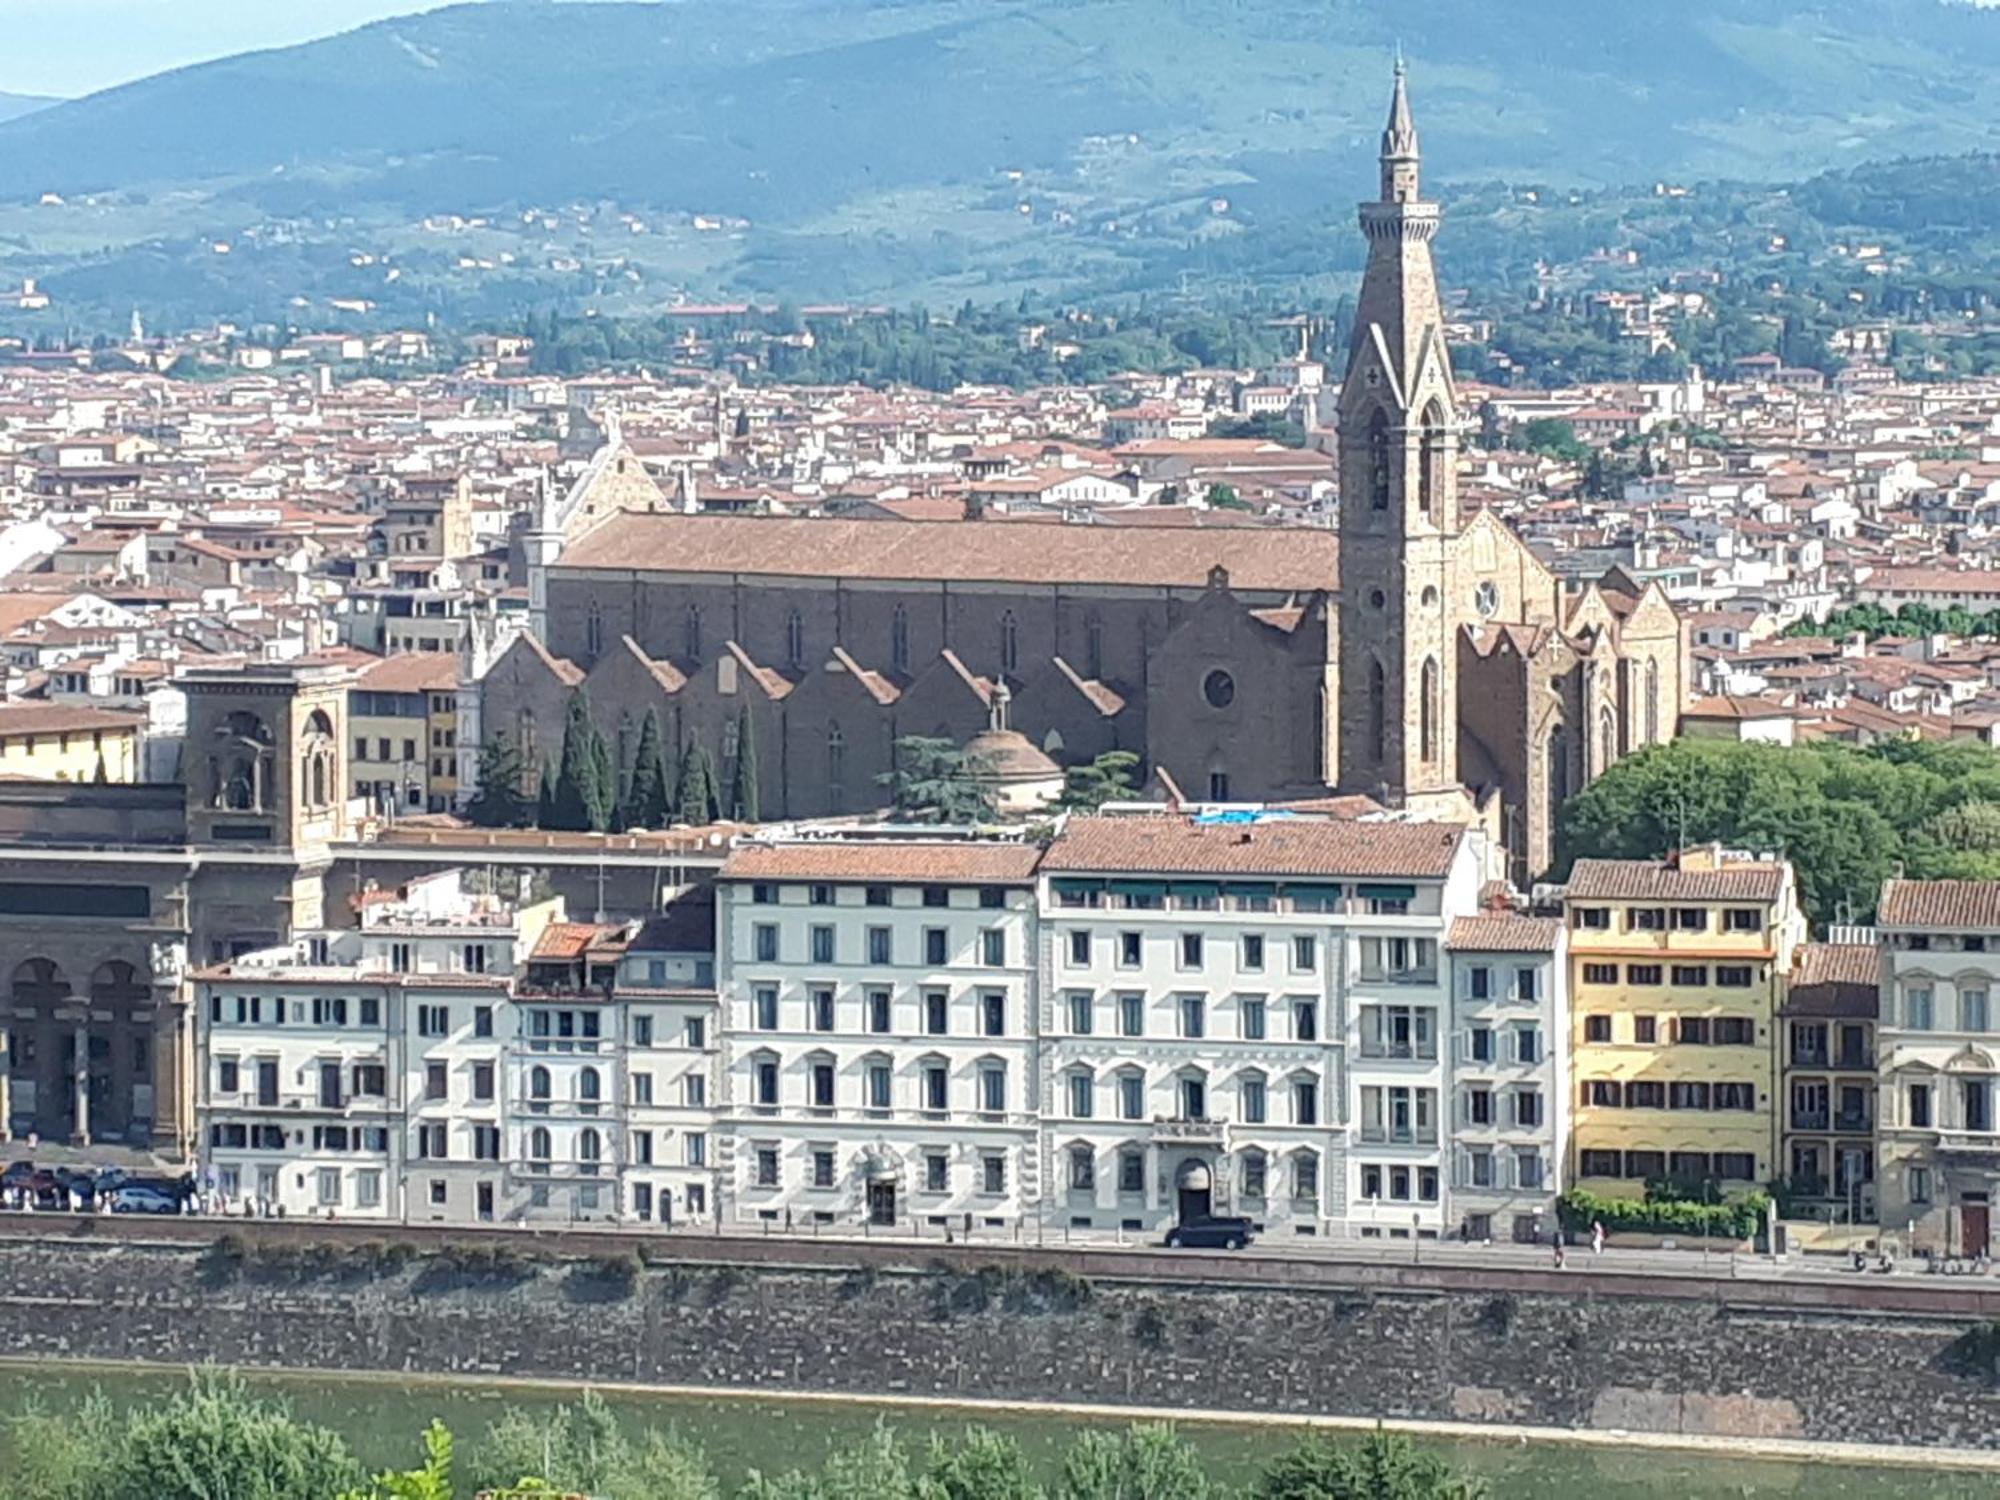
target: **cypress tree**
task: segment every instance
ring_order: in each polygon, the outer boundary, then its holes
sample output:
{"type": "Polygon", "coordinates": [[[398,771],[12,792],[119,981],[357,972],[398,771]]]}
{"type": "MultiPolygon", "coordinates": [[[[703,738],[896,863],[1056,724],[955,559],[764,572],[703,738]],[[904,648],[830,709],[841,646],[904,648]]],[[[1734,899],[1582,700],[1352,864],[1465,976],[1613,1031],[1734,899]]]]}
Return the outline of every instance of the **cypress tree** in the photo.
{"type": "Polygon", "coordinates": [[[643,719],[637,743],[624,823],[626,827],[659,828],[667,826],[668,802],[667,772],[657,716],[649,707],[643,719]]]}
{"type": "Polygon", "coordinates": [[[729,801],[729,816],[736,821],[751,823],[759,821],[759,769],[753,722],[747,709],[739,710],[736,741],[737,752],[729,801]]]}
{"type": "Polygon", "coordinates": [[[482,827],[519,827],[528,822],[530,809],[522,790],[523,768],[519,752],[512,739],[504,730],[482,745],[479,766],[479,788],[465,811],[470,822],[482,827]]]}
{"type": "Polygon", "coordinates": [[[705,750],[691,741],[682,754],[676,800],[679,819],[694,826],[714,821],[715,788],[711,762],[705,750]]]}
{"type": "Polygon", "coordinates": [[[552,829],[557,827],[556,816],[556,774],[550,762],[544,758],[539,774],[534,826],[541,829],[552,829]]]}
{"type": "Polygon", "coordinates": [[[615,771],[608,746],[593,721],[586,691],[579,687],[570,698],[553,806],[554,828],[570,831],[603,831],[609,827],[615,793],[615,771]]]}

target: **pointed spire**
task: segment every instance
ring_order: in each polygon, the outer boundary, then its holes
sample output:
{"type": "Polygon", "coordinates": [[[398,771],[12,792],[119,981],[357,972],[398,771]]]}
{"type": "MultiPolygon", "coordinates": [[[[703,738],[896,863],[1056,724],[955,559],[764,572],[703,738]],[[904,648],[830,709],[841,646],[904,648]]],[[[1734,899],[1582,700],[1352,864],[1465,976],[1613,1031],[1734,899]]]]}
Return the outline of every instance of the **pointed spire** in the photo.
{"type": "Polygon", "coordinates": [[[1414,201],[1418,195],[1419,142],[1407,93],[1407,69],[1398,44],[1395,64],[1392,100],[1387,124],[1381,138],[1382,200],[1392,202],[1414,201]]]}

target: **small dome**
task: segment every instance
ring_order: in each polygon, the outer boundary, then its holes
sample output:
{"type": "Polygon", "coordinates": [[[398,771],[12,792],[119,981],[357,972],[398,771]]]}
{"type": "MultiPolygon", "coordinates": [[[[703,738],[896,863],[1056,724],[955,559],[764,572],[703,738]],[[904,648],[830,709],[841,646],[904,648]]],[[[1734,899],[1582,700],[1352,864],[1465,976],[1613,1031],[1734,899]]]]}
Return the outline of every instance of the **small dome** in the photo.
{"type": "Polygon", "coordinates": [[[966,744],[965,752],[968,768],[975,779],[994,782],[1039,781],[1064,776],[1061,767],[1020,732],[1003,729],[989,729],[976,735],[966,744]]]}

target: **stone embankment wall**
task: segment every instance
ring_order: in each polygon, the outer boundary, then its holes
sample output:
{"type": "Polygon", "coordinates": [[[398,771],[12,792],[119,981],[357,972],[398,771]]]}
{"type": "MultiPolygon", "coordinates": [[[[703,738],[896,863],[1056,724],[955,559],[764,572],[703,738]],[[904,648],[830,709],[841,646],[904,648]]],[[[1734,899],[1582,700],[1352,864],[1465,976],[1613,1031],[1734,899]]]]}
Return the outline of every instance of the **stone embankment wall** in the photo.
{"type": "Polygon", "coordinates": [[[1999,1344],[1963,1315],[1809,1310],[1712,1299],[1599,1293],[1583,1278],[1562,1291],[1260,1285],[1079,1276],[1067,1268],[930,1263],[847,1267],[643,1262],[629,1251],[567,1262],[479,1244],[441,1253],[373,1242],[304,1246],[226,1241],[207,1247],[85,1237],[0,1243],[0,1304],[11,1356],[468,1374],[898,1395],[1073,1401],[2000,1448],[1999,1344]]]}

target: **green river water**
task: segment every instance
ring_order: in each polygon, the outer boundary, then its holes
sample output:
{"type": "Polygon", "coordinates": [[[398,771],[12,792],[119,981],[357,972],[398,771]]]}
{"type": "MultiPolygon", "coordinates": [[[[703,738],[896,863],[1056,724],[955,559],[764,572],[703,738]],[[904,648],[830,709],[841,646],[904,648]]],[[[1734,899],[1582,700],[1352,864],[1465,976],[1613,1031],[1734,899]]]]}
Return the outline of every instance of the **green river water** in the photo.
{"type": "MultiPolygon", "coordinates": [[[[1645,1500],[1690,1497],[1810,1496],[1817,1500],[1931,1500],[2000,1497],[2000,1477],[1902,1467],[1882,1468],[1518,1441],[1425,1439],[1467,1471],[1484,1477],[1495,1500],[1645,1500]]],[[[732,1482],[752,1467],[816,1466],[826,1453],[886,1420],[912,1440],[976,1423],[1012,1433],[1035,1458],[1049,1466],[1078,1430],[1112,1423],[1025,1413],[944,1411],[876,1404],[697,1398],[619,1392],[614,1386],[603,1393],[634,1431],[671,1425],[703,1446],[720,1476],[732,1482]]],[[[252,1391],[285,1396],[300,1416],[336,1428],[369,1464],[415,1463],[420,1429],[433,1417],[441,1418],[471,1450],[504,1407],[549,1408],[575,1393],[555,1388],[440,1381],[409,1382],[393,1376],[308,1376],[245,1373],[252,1391]]],[[[164,1372],[40,1365],[0,1366],[0,1419],[31,1408],[55,1420],[95,1390],[122,1404],[147,1400],[169,1391],[186,1376],[164,1372]]],[[[1203,1451],[1216,1478],[1239,1481],[1292,1439],[1285,1429],[1185,1422],[1179,1427],[1203,1451]]],[[[4,1438],[0,1438],[0,1474],[5,1470],[4,1438]]]]}

